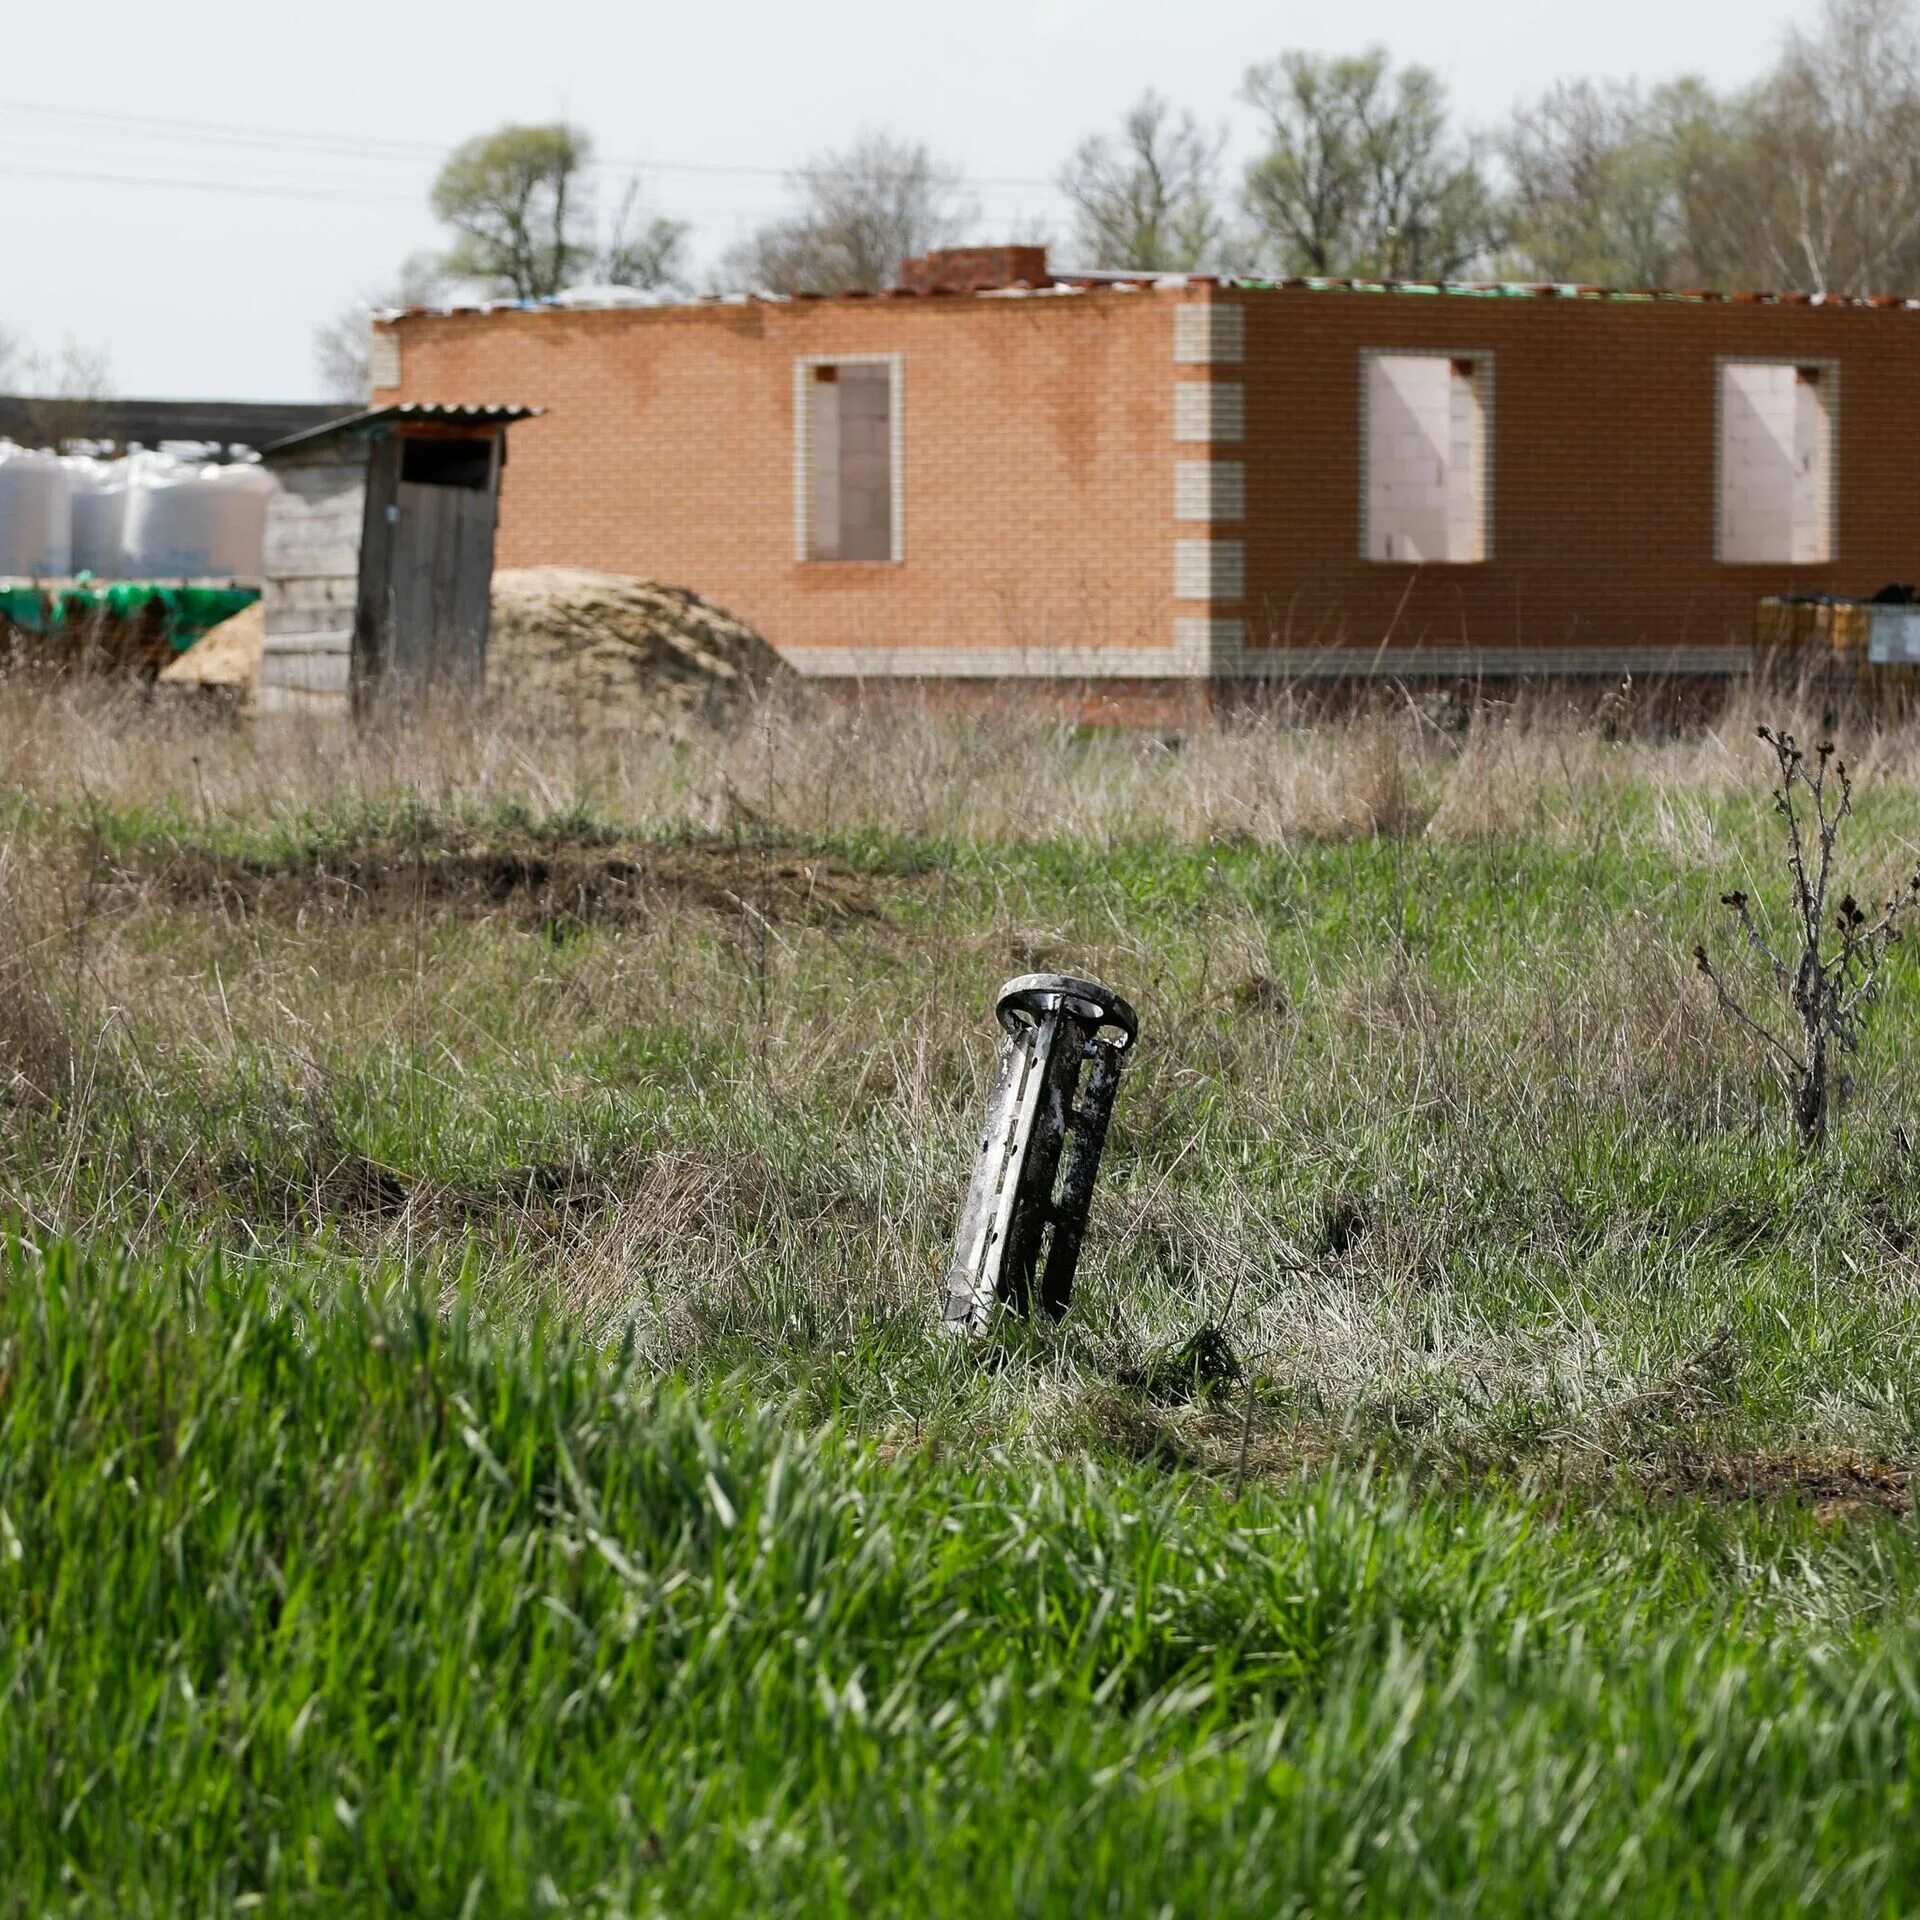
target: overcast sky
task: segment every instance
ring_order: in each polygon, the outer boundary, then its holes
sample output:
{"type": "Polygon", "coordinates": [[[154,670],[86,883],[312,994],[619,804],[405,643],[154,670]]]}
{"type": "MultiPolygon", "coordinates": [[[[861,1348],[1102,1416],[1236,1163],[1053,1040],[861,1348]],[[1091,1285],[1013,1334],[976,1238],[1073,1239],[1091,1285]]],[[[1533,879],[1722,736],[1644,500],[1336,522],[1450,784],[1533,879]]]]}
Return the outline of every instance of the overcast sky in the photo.
{"type": "Polygon", "coordinates": [[[269,5],[262,0],[91,0],[87,7],[10,7],[0,83],[0,328],[45,351],[69,342],[105,353],[114,390],[125,395],[299,399],[316,393],[312,331],[359,293],[381,294],[404,257],[436,239],[424,200],[439,156],[463,137],[505,121],[568,118],[588,128],[609,160],[641,163],[648,200],[693,224],[701,261],[788,203],[781,172],[809,153],[872,128],[919,137],[974,178],[983,232],[1066,222],[1049,182],[1077,138],[1110,123],[1148,83],[1230,129],[1243,148],[1251,128],[1233,98],[1246,66],[1291,46],[1345,53],[1374,41],[1439,70],[1466,120],[1486,125],[1558,77],[1702,75],[1728,85],[1762,72],[1813,0],[1455,0],[1350,0],[1338,7],[1284,0],[992,0],[940,10],[881,0],[615,2],[611,0],[470,0],[460,9],[416,0],[331,0],[325,8],[269,5]]]}

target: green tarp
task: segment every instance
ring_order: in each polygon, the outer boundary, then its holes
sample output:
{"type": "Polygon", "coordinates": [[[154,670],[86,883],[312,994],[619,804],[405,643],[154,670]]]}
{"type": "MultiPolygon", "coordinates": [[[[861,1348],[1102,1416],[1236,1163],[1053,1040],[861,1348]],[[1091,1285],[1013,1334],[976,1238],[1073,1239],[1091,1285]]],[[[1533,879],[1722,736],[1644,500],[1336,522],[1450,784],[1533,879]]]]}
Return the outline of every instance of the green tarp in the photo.
{"type": "Polygon", "coordinates": [[[259,588],[173,586],[136,582],[118,582],[99,586],[82,583],[50,588],[27,586],[0,588],[0,622],[34,634],[51,634],[70,624],[100,615],[133,622],[157,608],[171,649],[180,653],[211,628],[260,598],[259,588]]]}

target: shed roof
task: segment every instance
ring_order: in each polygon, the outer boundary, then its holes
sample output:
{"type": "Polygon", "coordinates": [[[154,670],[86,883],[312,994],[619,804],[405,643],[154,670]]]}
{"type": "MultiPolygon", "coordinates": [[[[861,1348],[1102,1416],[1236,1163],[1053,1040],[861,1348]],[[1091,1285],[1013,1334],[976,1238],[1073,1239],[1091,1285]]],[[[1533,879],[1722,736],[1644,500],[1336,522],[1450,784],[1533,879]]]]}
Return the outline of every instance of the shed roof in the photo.
{"type": "Polygon", "coordinates": [[[370,433],[391,422],[417,422],[458,427],[503,427],[544,412],[544,408],[528,406],[406,402],[367,409],[282,438],[262,450],[266,459],[293,448],[305,448],[332,437],[370,433]]]}

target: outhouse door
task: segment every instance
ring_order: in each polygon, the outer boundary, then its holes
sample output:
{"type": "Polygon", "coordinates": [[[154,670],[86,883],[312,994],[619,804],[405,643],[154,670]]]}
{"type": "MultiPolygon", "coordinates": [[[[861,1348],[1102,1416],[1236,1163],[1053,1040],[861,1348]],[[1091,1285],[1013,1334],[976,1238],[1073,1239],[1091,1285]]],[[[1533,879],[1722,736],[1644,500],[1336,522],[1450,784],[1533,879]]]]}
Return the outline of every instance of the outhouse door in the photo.
{"type": "Polygon", "coordinates": [[[365,644],[355,687],[361,711],[443,698],[477,699],[483,691],[494,546],[500,435],[480,437],[401,436],[376,446],[370,468],[359,629],[365,644]]]}

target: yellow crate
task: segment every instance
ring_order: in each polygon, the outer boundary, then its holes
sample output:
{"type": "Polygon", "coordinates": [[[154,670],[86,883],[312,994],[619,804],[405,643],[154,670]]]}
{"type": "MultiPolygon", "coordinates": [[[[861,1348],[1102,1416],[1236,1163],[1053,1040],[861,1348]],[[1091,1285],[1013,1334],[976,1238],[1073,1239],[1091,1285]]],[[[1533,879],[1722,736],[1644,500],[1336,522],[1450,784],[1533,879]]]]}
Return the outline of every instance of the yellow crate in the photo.
{"type": "Polygon", "coordinates": [[[1755,643],[1762,653],[1822,653],[1865,661],[1871,620],[1871,605],[1861,600],[1803,601],[1771,596],[1760,599],[1756,610],[1755,643]]]}

